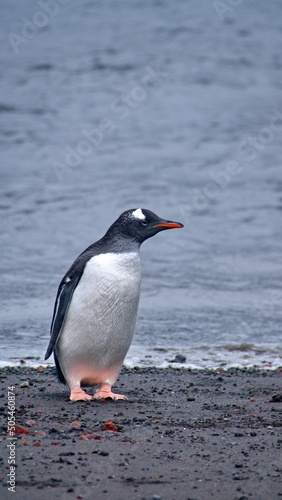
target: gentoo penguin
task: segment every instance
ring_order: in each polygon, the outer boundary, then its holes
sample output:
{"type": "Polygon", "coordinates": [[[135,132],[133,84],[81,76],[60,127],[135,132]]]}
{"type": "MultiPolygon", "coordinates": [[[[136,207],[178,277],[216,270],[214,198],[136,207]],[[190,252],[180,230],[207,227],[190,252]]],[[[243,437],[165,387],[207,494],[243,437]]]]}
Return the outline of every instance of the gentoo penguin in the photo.
{"type": "Polygon", "coordinates": [[[51,339],[45,356],[47,360],[53,351],[59,380],[69,385],[71,401],[94,399],[81,388],[82,385],[99,385],[93,397],[99,400],[107,398],[118,399],[126,399],[124,395],[114,394],[111,389],[118,376],[123,362],[131,343],[135,327],[140,291],[140,259],[139,252],[140,246],[145,240],[166,229],[184,227],[181,223],[164,220],[149,210],[139,208],[125,211],[111,226],[103,237],[80,254],[62,280],[58,289],[51,327],[51,339]]]}

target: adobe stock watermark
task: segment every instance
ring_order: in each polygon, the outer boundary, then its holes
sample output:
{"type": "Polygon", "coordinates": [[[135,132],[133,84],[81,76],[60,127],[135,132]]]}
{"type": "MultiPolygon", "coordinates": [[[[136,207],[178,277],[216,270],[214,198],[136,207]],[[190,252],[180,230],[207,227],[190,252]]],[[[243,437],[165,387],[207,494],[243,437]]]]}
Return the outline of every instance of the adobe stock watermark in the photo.
{"type": "Polygon", "coordinates": [[[73,148],[69,145],[64,147],[65,153],[64,162],[52,161],[51,165],[58,180],[61,182],[65,174],[80,166],[83,160],[93,154],[94,151],[101,146],[106,137],[116,129],[117,125],[117,120],[122,121],[127,119],[132,111],[138,107],[143,102],[147,99],[151,91],[160,87],[164,79],[168,77],[168,73],[161,70],[159,66],[153,67],[147,65],[145,74],[138,85],[136,85],[127,93],[122,95],[117,99],[113,100],[110,104],[111,117],[104,117],[99,123],[97,127],[89,130],[84,128],[81,132],[82,137],[73,148]]]}
{"type": "Polygon", "coordinates": [[[213,2],[213,6],[218,16],[221,21],[224,20],[225,14],[229,14],[234,11],[234,9],[242,4],[244,0],[226,0],[224,1],[220,0],[216,0],[214,1],[213,2]]]}
{"type": "MultiPolygon", "coordinates": [[[[235,160],[230,160],[224,169],[216,172],[210,171],[208,174],[212,182],[206,183],[203,189],[193,188],[192,204],[184,204],[178,205],[183,216],[188,217],[194,212],[201,212],[205,210],[211,202],[217,198],[224,189],[226,189],[234,177],[238,176],[243,171],[239,161],[235,160]]],[[[246,162],[252,162],[256,159],[258,154],[262,153],[265,149],[273,140],[276,134],[282,132],[282,112],[276,109],[274,109],[268,124],[259,131],[257,135],[250,135],[239,144],[239,154],[246,162]]]]}
{"type": "Polygon", "coordinates": [[[8,456],[9,473],[8,471],[7,476],[8,491],[15,492],[16,484],[16,443],[17,439],[15,431],[15,411],[16,411],[14,386],[9,386],[7,395],[8,397],[8,407],[7,430],[7,438],[8,442],[7,446],[9,455],[8,456]]]}
{"type": "Polygon", "coordinates": [[[275,108],[272,112],[272,116],[269,122],[266,126],[261,129],[257,135],[249,135],[246,139],[242,141],[239,147],[239,153],[245,157],[246,161],[250,162],[254,161],[258,153],[263,152],[266,146],[272,142],[276,133],[282,131],[282,113],[275,108]]]}
{"type": "Polygon", "coordinates": [[[22,22],[20,34],[19,33],[9,32],[7,36],[11,46],[15,54],[18,54],[21,46],[26,44],[36,37],[40,30],[45,27],[49,24],[51,18],[53,18],[57,15],[60,10],[60,6],[68,4],[72,0],[39,0],[38,3],[40,10],[38,10],[33,14],[31,18],[23,17],[21,19],[22,22]]]}

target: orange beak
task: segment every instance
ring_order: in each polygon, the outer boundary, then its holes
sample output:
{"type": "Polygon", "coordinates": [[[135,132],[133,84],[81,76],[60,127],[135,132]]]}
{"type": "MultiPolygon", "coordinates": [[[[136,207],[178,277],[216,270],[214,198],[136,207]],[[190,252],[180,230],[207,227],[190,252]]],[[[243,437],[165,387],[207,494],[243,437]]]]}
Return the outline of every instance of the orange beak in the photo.
{"type": "Polygon", "coordinates": [[[159,226],[164,227],[169,229],[170,228],[180,228],[184,227],[183,224],[175,222],[165,222],[161,223],[158,223],[153,226],[159,226]]]}

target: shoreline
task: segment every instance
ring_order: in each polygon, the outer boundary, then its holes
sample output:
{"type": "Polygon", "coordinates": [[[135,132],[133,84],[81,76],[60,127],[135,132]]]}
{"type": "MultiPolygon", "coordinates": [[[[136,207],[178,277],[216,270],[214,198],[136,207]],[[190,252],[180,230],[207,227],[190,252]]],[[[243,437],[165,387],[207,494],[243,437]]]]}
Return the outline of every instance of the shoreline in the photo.
{"type": "MultiPolygon", "coordinates": [[[[132,344],[126,357],[124,362],[124,366],[129,369],[139,366],[141,368],[149,368],[153,367],[158,368],[180,368],[202,370],[215,370],[219,368],[226,370],[234,368],[244,369],[248,368],[275,370],[281,368],[282,364],[282,355],[281,346],[277,344],[264,345],[266,344],[239,343],[231,342],[212,346],[202,344],[188,347],[180,346],[148,346],[132,344]]],[[[42,347],[32,355],[26,356],[26,349],[22,352],[18,352],[4,360],[0,360],[0,369],[9,366],[19,367],[23,366],[36,368],[41,365],[45,367],[50,367],[54,366],[53,360],[45,361],[42,357],[42,353],[47,346],[42,347]]]]}
{"type": "Polygon", "coordinates": [[[278,498],[282,495],[281,469],[282,375],[281,370],[241,369],[200,370],[179,368],[123,368],[115,386],[116,392],[122,392],[128,397],[128,401],[83,402],[73,403],[68,400],[68,388],[56,380],[54,368],[7,367],[0,369],[1,393],[1,454],[3,461],[0,490],[2,499],[11,498],[6,475],[9,471],[7,440],[8,387],[14,386],[16,414],[16,424],[23,427],[25,434],[16,434],[16,484],[14,498],[19,499],[27,497],[31,500],[69,499],[150,500],[209,499],[226,500],[278,498]],[[105,425],[106,421],[114,423],[105,425]]]}

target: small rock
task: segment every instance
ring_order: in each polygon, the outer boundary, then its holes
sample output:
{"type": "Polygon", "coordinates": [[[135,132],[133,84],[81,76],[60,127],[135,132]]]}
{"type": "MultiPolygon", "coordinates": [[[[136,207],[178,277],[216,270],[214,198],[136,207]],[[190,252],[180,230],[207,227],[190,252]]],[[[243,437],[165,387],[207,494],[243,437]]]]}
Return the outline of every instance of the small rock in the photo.
{"type": "Polygon", "coordinates": [[[111,431],[118,432],[118,429],[114,422],[113,422],[109,420],[107,420],[104,425],[103,428],[104,431],[111,431]]]}
{"type": "Polygon", "coordinates": [[[23,387],[29,387],[29,385],[30,385],[28,381],[25,381],[21,383],[20,386],[23,387]]]}
{"type": "Polygon", "coordinates": [[[31,426],[36,425],[36,421],[32,419],[25,422],[28,426],[31,426]]]}
{"type": "Polygon", "coordinates": [[[280,394],[276,394],[272,396],[271,402],[282,402],[282,393],[280,394]]]}
{"type": "Polygon", "coordinates": [[[175,360],[171,360],[171,363],[184,363],[186,361],[186,357],[180,354],[177,354],[174,359],[175,360]]]}
{"type": "Polygon", "coordinates": [[[29,433],[29,431],[26,427],[16,424],[15,423],[14,430],[15,434],[25,434],[25,435],[29,433]]]}
{"type": "Polygon", "coordinates": [[[80,439],[85,440],[100,440],[103,438],[100,435],[92,433],[90,433],[86,431],[85,432],[84,431],[80,437],[80,439]]]}
{"type": "Polygon", "coordinates": [[[50,428],[48,432],[49,432],[49,434],[59,433],[60,432],[59,429],[58,429],[54,427],[50,428]]]}

